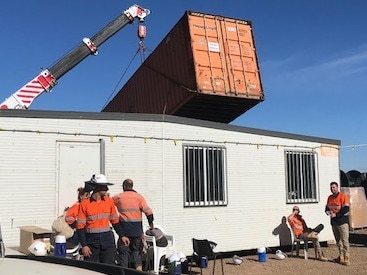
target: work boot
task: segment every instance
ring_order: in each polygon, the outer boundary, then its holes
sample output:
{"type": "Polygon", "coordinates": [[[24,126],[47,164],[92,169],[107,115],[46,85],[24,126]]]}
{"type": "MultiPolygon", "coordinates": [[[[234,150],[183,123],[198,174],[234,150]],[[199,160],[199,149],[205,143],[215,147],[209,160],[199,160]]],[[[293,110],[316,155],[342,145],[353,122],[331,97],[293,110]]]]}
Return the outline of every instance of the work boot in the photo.
{"type": "Polygon", "coordinates": [[[342,264],[344,263],[344,256],[340,255],[339,257],[333,260],[333,262],[339,263],[342,264]]]}
{"type": "Polygon", "coordinates": [[[316,259],[322,261],[328,261],[328,260],[324,255],[322,251],[319,251],[318,250],[317,255],[316,259]]]}
{"type": "Polygon", "coordinates": [[[136,270],[141,271],[142,271],[142,266],[138,266],[137,265],[136,270]]]}
{"type": "Polygon", "coordinates": [[[350,266],[351,264],[348,256],[346,256],[345,255],[344,260],[342,263],[343,265],[350,266]]]}

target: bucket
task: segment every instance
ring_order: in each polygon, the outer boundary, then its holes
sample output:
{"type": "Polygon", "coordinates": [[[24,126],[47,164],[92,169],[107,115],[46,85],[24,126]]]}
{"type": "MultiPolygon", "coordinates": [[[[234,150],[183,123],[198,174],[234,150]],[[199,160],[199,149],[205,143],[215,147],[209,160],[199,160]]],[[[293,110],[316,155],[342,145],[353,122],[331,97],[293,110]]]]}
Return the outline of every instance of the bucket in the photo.
{"type": "Polygon", "coordinates": [[[57,235],[55,241],[54,255],[58,257],[66,257],[66,240],[65,236],[61,235],[57,235]]]}
{"type": "Polygon", "coordinates": [[[174,262],[170,262],[168,268],[168,274],[171,275],[181,275],[182,271],[181,266],[181,262],[173,261],[174,262]]]}
{"type": "Polygon", "coordinates": [[[204,257],[201,257],[200,260],[200,267],[203,268],[207,268],[208,266],[208,259],[205,255],[204,257]]]}
{"type": "Polygon", "coordinates": [[[181,263],[181,272],[184,273],[188,273],[189,271],[189,265],[187,260],[183,261],[181,263]]]}
{"type": "Polygon", "coordinates": [[[264,247],[259,248],[257,249],[258,257],[258,261],[261,262],[266,262],[266,248],[264,247]]]}

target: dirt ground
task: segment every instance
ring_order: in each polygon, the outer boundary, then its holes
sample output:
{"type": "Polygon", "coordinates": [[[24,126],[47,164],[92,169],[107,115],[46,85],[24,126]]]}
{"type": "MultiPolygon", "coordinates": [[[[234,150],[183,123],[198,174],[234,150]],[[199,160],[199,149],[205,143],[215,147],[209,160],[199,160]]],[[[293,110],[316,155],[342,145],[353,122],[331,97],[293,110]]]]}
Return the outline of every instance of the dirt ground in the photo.
{"type": "MultiPolygon", "coordinates": [[[[241,257],[244,261],[241,265],[234,265],[231,258],[226,258],[223,260],[224,266],[224,275],[256,274],[320,274],[325,275],[346,274],[367,274],[367,229],[356,230],[350,234],[350,250],[351,266],[345,266],[331,261],[338,256],[338,250],[336,244],[326,244],[322,249],[329,262],[322,262],[315,259],[315,254],[313,248],[309,248],[309,259],[304,261],[303,254],[303,250],[300,248],[300,255],[298,258],[294,256],[290,257],[290,251],[284,251],[289,256],[282,260],[278,260],[275,256],[275,251],[268,252],[266,262],[258,262],[258,255],[249,255],[241,257]]],[[[203,269],[203,275],[207,275],[212,274],[213,261],[209,261],[208,268],[203,269]]],[[[216,261],[215,275],[220,275],[221,273],[220,259],[216,261]]],[[[200,268],[192,267],[193,274],[200,274],[200,268]]]]}

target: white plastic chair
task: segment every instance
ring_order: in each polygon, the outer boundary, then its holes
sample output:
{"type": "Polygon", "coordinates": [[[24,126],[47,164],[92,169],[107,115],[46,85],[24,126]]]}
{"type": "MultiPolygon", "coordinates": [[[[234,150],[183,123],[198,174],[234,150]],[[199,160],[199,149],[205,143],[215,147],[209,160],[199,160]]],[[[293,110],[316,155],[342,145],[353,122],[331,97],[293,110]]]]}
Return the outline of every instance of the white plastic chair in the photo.
{"type": "Polygon", "coordinates": [[[146,235],[146,242],[148,243],[149,247],[153,248],[153,253],[154,257],[153,262],[153,269],[155,274],[159,274],[160,270],[162,272],[161,259],[164,255],[166,258],[170,257],[174,252],[175,254],[175,244],[173,235],[166,234],[162,227],[158,225],[154,225],[156,226],[154,227],[159,229],[164,233],[166,238],[167,238],[168,244],[166,247],[158,247],[156,244],[156,240],[154,236],[152,236],[146,235]]]}
{"type": "Polygon", "coordinates": [[[308,243],[313,241],[307,238],[297,238],[289,224],[289,226],[292,234],[292,242],[291,255],[292,257],[295,249],[296,251],[296,256],[299,257],[299,250],[302,243],[303,243],[304,257],[305,260],[308,260],[308,243]]]}

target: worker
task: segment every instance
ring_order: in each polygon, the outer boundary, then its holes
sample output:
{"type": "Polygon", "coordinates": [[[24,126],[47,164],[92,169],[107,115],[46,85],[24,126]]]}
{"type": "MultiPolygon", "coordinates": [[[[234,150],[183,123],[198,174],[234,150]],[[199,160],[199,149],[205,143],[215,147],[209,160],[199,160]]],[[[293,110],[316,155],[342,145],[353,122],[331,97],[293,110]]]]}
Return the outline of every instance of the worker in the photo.
{"type": "MultiPolygon", "coordinates": [[[[79,187],[77,191],[78,191],[78,200],[70,207],[64,210],[66,211],[65,215],[65,219],[71,228],[76,229],[78,213],[79,211],[80,202],[85,199],[89,198],[90,193],[86,191],[86,189],[82,187],[79,187]]],[[[76,231],[75,229],[74,235],[66,241],[74,245],[78,245],[79,243],[78,235],[76,231]]]]}
{"type": "Polygon", "coordinates": [[[142,213],[146,214],[150,229],[154,229],[153,223],[154,219],[152,210],[148,205],[144,197],[133,189],[133,181],[130,179],[125,179],[122,184],[123,192],[112,197],[119,213],[121,226],[122,224],[124,235],[128,237],[130,242],[128,245],[119,240],[117,244],[120,263],[123,267],[128,267],[129,261],[129,256],[132,255],[136,270],[142,270],[142,240],[145,236],[143,232],[142,223],[142,213]]]}
{"type": "Polygon", "coordinates": [[[325,207],[325,213],[330,217],[330,221],[332,228],[333,233],[338,247],[339,253],[339,257],[333,261],[335,261],[341,264],[348,266],[350,265],[350,254],[349,231],[349,213],[350,209],[348,196],[345,194],[340,192],[339,188],[339,184],[336,182],[330,182],[330,190],[332,194],[328,196],[327,203],[325,207]]]}
{"type": "Polygon", "coordinates": [[[107,185],[112,185],[103,174],[92,175],[91,179],[88,183],[95,187],[89,199],[82,200],[80,206],[78,214],[77,227],[78,235],[82,248],[82,253],[85,261],[102,262],[100,263],[115,264],[116,262],[116,254],[117,254],[114,235],[111,229],[110,225],[112,225],[122,243],[129,245],[129,239],[125,237],[124,238],[122,229],[119,221],[119,217],[112,199],[108,196],[106,196],[108,189],[107,185]]]}
{"type": "Polygon", "coordinates": [[[288,222],[290,225],[294,235],[298,238],[303,239],[307,239],[312,240],[315,251],[316,259],[320,260],[321,261],[326,261],[328,260],[324,255],[321,249],[320,243],[319,242],[318,233],[325,227],[321,224],[319,225],[314,229],[308,227],[305,221],[300,213],[300,209],[298,206],[294,206],[292,210],[292,212],[288,217],[288,222]]]}

